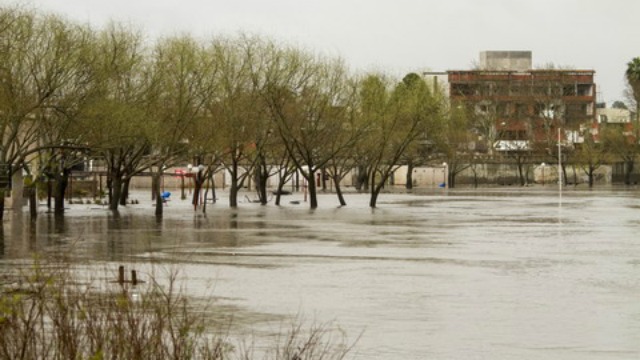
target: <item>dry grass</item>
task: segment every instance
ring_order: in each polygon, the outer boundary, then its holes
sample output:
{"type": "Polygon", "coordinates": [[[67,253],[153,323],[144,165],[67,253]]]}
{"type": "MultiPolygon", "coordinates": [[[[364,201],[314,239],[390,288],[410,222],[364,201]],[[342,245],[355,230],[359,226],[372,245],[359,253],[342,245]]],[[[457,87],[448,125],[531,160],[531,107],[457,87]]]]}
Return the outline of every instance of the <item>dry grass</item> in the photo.
{"type": "Polygon", "coordinates": [[[270,341],[269,347],[258,352],[253,346],[231,344],[223,329],[211,328],[203,314],[208,309],[192,309],[187,298],[177,286],[176,276],[170,276],[166,285],[162,286],[152,280],[140,289],[103,280],[79,280],[67,267],[36,264],[27,271],[13,276],[0,287],[0,359],[209,359],[322,360],[343,360],[351,350],[343,333],[325,326],[312,326],[305,330],[300,321],[270,341]]]}

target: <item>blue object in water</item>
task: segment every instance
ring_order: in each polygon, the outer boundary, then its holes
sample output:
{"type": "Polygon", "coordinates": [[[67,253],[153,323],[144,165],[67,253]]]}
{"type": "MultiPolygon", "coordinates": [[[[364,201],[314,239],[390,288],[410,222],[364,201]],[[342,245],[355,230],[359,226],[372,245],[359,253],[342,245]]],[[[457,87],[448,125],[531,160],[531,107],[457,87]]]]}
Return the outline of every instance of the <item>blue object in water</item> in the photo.
{"type": "Polygon", "coordinates": [[[167,191],[166,191],[162,193],[161,196],[165,201],[168,200],[168,199],[171,195],[171,193],[167,191]]]}
{"type": "Polygon", "coordinates": [[[440,189],[441,188],[445,188],[446,187],[446,183],[442,182],[444,183],[439,184],[440,189]]]}

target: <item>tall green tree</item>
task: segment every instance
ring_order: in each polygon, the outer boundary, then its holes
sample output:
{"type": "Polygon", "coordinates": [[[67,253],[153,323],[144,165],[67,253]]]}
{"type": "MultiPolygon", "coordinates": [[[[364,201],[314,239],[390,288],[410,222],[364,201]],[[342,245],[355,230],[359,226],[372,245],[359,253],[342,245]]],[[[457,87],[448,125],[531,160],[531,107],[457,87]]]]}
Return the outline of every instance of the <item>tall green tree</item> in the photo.
{"type": "Polygon", "coordinates": [[[634,136],[627,131],[623,127],[612,124],[607,124],[607,126],[602,127],[600,130],[600,140],[611,156],[611,159],[622,163],[624,171],[624,183],[629,186],[632,182],[632,177],[638,153],[638,147],[634,136]]]}
{"type": "Polygon", "coordinates": [[[472,118],[469,113],[467,108],[458,104],[447,104],[447,106],[443,106],[440,112],[437,136],[436,139],[436,146],[443,159],[446,163],[447,179],[447,186],[453,189],[456,185],[456,176],[463,171],[471,166],[473,162],[473,138],[471,130],[472,126],[472,118]]]}
{"type": "Polygon", "coordinates": [[[352,124],[354,119],[352,103],[354,92],[345,65],[339,60],[329,60],[316,57],[297,49],[278,49],[274,48],[264,69],[262,92],[275,128],[293,163],[299,172],[303,176],[308,187],[310,208],[318,208],[316,174],[345,149],[350,148],[362,133],[362,129],[352,124]]]}
{"type": "Polygon", "coordinates": [[[370,207],[376,207],[377,201],[381,191],[399,165],[400,160],[413,143],[417,141],[424,133],[425,126],[436,113],[439,105],[435,97],[423,79],[414,77],[405,77],[405,81],[401,81],[394,86],[383,76],[370,74],[361,83],[359,94],[359,114],[367,120],[360,123],[366,123],[367,140],[365,142],[369,161],[366,167],[368,180],[370,184],[370,207]]]}
{"type": "Polygon", "coordinates": [[[158,217],[163,214],[163,202],[160,194],[160,180],[165,169],[188,161],[188,135],[198,119],[204,116],[207,102],[214,96],[216,88],[215,76],[217,71],[216,61],[204,47],[188,35],[161,39],[155,46],[152,57],[153,62],[151,80],[148,94],[151,112],[145,127],[147,136],[151,144],[152,151],[149,157],[153,162],[152,171],[156,208],[155,212],[158,217]]]}
{"type": "MultiPolygon", "coordinates": [[[[69,23],[55,16],[43,16],[31,11],[2,7],[0,11],[0,101],[0,163],[9,175],[20,172],[32,159],[34,155],[46,149],[61,149],[77,140],[67,131],[86,92],[86,86],[91,80],[91,73],[85,65],[90,58],[87,53],[87,44],[91,38],[91,33],[86,29],[69,23]],[[63,133],[66,141],[60,141],[63,133]]],[[[65,161],[56,161],[58,169],[63,176],[58,179],[59,188],[56,206],[56,210],[59,214],[63,209],[62,199],[66,178],[64,174],[68,171],[70,163],[65,161]]],[[[4,196],[0,195],[0,215],[4,207],[4,196]]],[[[61,156],[60,152],[53,152],[61,156]]]]}
{"type": "Polygon", "coordinates": [[[214,42],[211,54],[214,58],[219,69],[218,79],[219,85],[216,96],[210,99],[207,106],[211,116],[219,121],[215,137],[222,165],[230,176],[229,203],[230,207],[238,207],[238,193],[250,179],[258,162],[265,160],[262,151],[269,132],[269,125],[266,105],[252,77],[253,61],[259,61],[257,57],[251,55],[251,48],[258,47],[253,43],[257,40],[247,37],[241,37],[230,39],[220,39],[214,42]]]}
{"type": "MultiPolygon", "coordinates": [[[[631,137],[626,137],[626,141],[622,141],[619,134],[617,141],[612,142],[616,144],[615,151],[624,161],[625,177],[625,184],[630,184],[632,176],[640,149],[638,143],[640,140],[640,122],[639,118],[640,104],[640,57],[635,57],[628,62],[625,72],[625,77],[630,89],[630,96],[635,108],[635,113],[632,118],[631,129],[631,137]]],[[[610,131],[609,138],[614,138],[610,131]]]]}
{"type": "Polygon", "coordinates": [[[589,131],[585,131],[583,135],[585,140],[580,144],[576,144],[577,148],[574,152],[574,162],[581,168],[585,175],[587,175],[589,187],[593,187],[595,179],[595,172],[604,164],[610,160],[610,154],[602,141],[596,141],[589,131]]]}
{"type": "Polygon", "coordinates": [[[153,158],[149,156],[153,150],[147,126],[154,111],[154,105],[149,96],[152,78],[150,60],[141,34],[121,25],[112,24],[99,33],[94,49],[100,56],[94,68],[97,78],[94,89],[82,116],[82,130],[86,133],[87,142],[92,148],[97,156],[105,162],[107,169],[107,182],[109,189],[109,208],[114,211],[126,201],[130,178],[153,166],[153,158]]]}

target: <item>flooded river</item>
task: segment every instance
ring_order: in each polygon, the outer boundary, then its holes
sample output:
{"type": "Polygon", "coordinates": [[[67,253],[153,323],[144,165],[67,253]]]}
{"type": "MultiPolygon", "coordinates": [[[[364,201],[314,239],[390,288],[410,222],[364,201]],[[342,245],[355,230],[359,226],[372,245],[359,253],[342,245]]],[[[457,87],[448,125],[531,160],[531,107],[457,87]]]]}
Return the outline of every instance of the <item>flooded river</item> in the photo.
{"type": "Polygon", "coordinates": [[[347,194],[348,206],[339,209],[334,195],[320,195],[319,208],[311,212],[296,194],[283,198],[283,207],[245,202],[236,211],[228,208],[222,192],[219,204],[209,205],[208,215],[194,214],[187,201],[169,201],[163,221],[157,223],[147,193],[140,193],[141,204],[122,209],[118,218],[100,206],[71,204],[63,222],[43,213],[32,225],[26,215],[8,215],[4,225],[4,240],[0,245],[0,263],[6,267],[38,251],[94,266],[172,267],[185,276],[187,291],[195,297],[210,297],[233,313],[235,325],[253,333],[275,331],[284,318],[297,317],[338,327],[354,340],[360,337],[350,358],[360,359],[639,359],[640,351],[640,189],[565,190],[560,198],[557,189],[438,190],[419,194],[382,194],[377,209],[369,210],[367,195],[347,194]]]}

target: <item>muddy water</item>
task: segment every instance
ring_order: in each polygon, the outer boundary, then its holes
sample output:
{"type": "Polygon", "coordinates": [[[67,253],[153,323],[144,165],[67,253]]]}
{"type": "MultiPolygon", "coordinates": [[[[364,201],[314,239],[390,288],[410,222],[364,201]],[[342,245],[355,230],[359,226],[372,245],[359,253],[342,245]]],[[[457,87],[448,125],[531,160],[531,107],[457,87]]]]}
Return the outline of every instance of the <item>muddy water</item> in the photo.
{"type": "Polygon", "coordinates": [[[150,202],[122,210],[117,218],[101,207],[72,204],[63,222],[42,214],[34,224],[17,215],[6,221],[0,255],[5,266],[38,251],[93,266],[113,266],[122,262],[131,266],[180,269],[192,296],[212,299],[232,313],[236,326],[254,334],[277,331],[284,318],[299,316],[310,321],[333,324],[353,339],[362,334],[352,355],[361,359],[640,359],[640,193],[636,190],[564,191],[561,198],[556,190],[503,189],[478,192],[466,190],[428,192],[424,194],[383,194],[377,210],[368,209],[366,196],[352,195],[347,197],[348,206],[340,209],[332,195],[321,195],[320,208],[314,211],[288,201],[300,199],[294,194],[279,208],[244,202],[238,210],[231,210],[223,203],[210,206],[208,215],[194,215],[186,202],[170,201],[164,221],[156,222],[150,202]]]}

